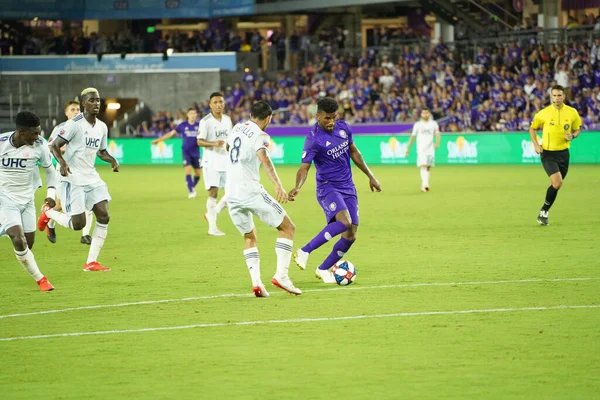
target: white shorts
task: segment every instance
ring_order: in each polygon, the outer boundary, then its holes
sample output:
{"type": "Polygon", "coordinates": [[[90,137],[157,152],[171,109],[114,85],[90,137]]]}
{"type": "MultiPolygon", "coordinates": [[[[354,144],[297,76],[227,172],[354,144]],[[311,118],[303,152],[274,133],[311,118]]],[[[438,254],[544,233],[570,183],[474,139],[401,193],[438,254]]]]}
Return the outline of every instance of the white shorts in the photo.
{"type": "Polygon", "coordinates": [[[427,166],[434,166],[435,158],[435,154],[433,153],[429,153],[419,154],[418,152],[417,157],[417,166],[419,167],[424,165],[427,166]]]}
{"type": "Polygon", "coordinates": [[[17,203],[7,197],[0,194],[0,236],[5,235],[7,230],[17,225],[22,226],[25,233],[35,232],[37,227],[36,214],[34,199],[32,198],[30,202],[25,205],[17,203]]]}
{"type": "Polygon", "coordinates": [[[203,168],[204,172],[203,174],[205,189],[208,190],[212,187],[215,187],[223,189],[225,187],[226,179],[226,171],[217,171],[207,166],[203,168]]]}
{"type": "Polygon", "coordinates": [[[282,224],[286,213],[282,206],[270,195],[266,191],[250,194],[243,199],[228,199],[228,210],[233,223],[241,234],[243,235],[252,231],[254,227],[253,218],[252,216],[255,215],[262,221],[271,227],[276,228],[282,224]]]}
{"type": "Polygon", "coordinates": [[[84,213],[86,210],[91,211],[95,204],[99,203],[104,200],[109,201],[111,200],[106,183],[102,181],[88,185],[74,185],[67,181],[62,181],[58,192],[58,196],[61,202],[63,211],[70,216],[78,215],[84,213]]]}

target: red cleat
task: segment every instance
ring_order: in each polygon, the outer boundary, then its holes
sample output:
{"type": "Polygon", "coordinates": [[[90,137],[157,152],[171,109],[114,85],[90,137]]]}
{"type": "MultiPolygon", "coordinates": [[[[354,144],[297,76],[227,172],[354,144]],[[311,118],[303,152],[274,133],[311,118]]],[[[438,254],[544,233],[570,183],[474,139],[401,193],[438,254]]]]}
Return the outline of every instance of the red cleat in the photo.
{"type": "Polygon", "coordinates": [[[50,219],[46,214],[46,212],[52,208],[45,204],[42,207],[40,216],[39,216],[37,224],[39,231],[43,231],[46,229],[50,219]]]}
{"type": "Polygon", "coordinates": [[[95,271],[109,271],[112,269],[103,266],[97,262],[95,261],[93,262],[91,262],[84,265],[84,269],[82,269],[86,272],[95,271]]]}
{"type": "Polygon", "coordinates": [[[45,276],[38,281],[37,282],[38,285],[41,291],[50,291],[54,290],[54,286],[49,282],[45,276]]]}

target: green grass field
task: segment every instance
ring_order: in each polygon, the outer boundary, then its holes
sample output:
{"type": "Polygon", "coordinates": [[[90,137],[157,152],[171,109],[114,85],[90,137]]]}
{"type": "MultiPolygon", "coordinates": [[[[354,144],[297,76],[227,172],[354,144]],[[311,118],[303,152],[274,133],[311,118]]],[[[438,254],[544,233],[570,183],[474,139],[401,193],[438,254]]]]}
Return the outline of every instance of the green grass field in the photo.
{"type": "MultiPolygon", "coordinates": [[[[347,256],[359,269],[356,283],[346,288],[321,284],[312,274],[331,246],[313,252],[307,271],[290,268],[292,280],[305,293],[297,298],[270,286],[270,299],[252,298],[250,280],[241,252],[243,243],[225,211],[218,221],[226,237],[207,237],[203,218],[206,195],[188,201],[180,167],[123,167],[119,174],[100,169],[113,197],[108,238],[99,260],[114,269],[108,273],[83,273],[82,268],[89,247],[79,244],[79,233],[57,228],[58,243],[52,246],[40,232],[33,250],[40,267],[57,289],[43,294],[15,260],[9,239],[0,238],[0,339],[22,337],[13,341],[0,340],[0,399],[48,398],[53,399],[335,399],[464,398],[579,399],[600,398],[600,228],[597,208],[600,195],[600,166],[573,165],[550,215],[551,227],[539,227],[535,220],[548,183],[541,166],[440,166],[432,172],[432,192],[421,194],[417,167],[373,167],[385,191],[371,194],[367,180],[356,170],[361,220],[357,241],[347,256]]],[[[296,245],[302,245],[323,227],[324,217],[314,198],[314,181],[312,177],[296,202],[284,206],[297,226],[296,245]]],[[[269,282],[275,268],[275,231],[257,222],[263,281],[269,282]]],[[[296,168],[278,168],[286,189],[292,187],[296,168]]]]}

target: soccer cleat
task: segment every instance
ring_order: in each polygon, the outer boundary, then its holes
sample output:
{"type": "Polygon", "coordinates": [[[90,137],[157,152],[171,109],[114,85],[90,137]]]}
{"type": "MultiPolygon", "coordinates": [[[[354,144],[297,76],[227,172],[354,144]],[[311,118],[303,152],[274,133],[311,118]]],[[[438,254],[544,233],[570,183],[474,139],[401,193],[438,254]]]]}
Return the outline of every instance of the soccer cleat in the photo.
{"type": "Polygon", "coordinates": [[[215,228],[213,229],[208,231],[208,235],[211,236],[225,236],[225,233],[221,231],[217,228],[215,228]]]}
{"type": "Polygon", "coordinates": [[[294,260],[297,265],[301,270],[305,270],[308,260],[310,253],[304,251],[300,249],[298,249],[294,255],[293,254],[294,260]]]}
{"type": "Polygon", "coordinates": [[[315,272],[315,276],[323,281],[323,283],[336,283],[335,277],[333,275],[329,270],[322,270],[318,268],[317,268],[315,272]]]}
{"type": "Polygon", "coordinates": [[[431,189],[427,186],[422,186],[421,189],[422,192],[427,192],[431,189]]]}
{"type": "Polygon", "coordinates": [[[47,227],[46,230],[46,235],[48,239],[51,243],[56,243],[56,237],[55,228],[51,228],[47,227]]]}
{"type": "Polygon", "coordinates": [[[271,283],[275,286],[276,286],[286,291],[291,294],[297,295],[301,295],[302,291],[294,286],[292,282],[289,278],[282,278],[275,276],[272,279],[271,283]]]}
{"type": "Polygon", "coordinates": [[[196,197],[197,196],[197,192],[195,191],[191,192],[188,195],[188,199],[192,199],[196,197]]]}
{"type": "Polygon", "coordinates": [[[54,290],[54,286],[49,282],[45,276],[38,280],[37,283],[41,291],[50,291],[54,290]]]}
{"type": "Polygon", "coordinates": [[[540,210],[538,217],[537,216],[537,221],[540,225],[545,226],[549,226],[549,222],[548,215],[549,217],[549,212],[544,210],[540,210]]]}
{"type": "Polygon", "coordinates": [[[80,242],[82,244],[91,245],[92,239],[90,235],[85,235],[81,237],[80,242]]]}
{"type": "Polygon", "coordinates": [[[269,297],[269,293],[268,292],[262,283],[258,286],[254,286],[253,289],[254,295],[257,297],[269,297]]]}
{"type": "Polygon", "coordinates": [[[47,205],[48,204],[44,204],[41,209],[41,211],[37,224],[39,231],[44,231],[49,223],[50,219],[46,214],[46,212],[52,208],[47,205]]]}
{"type": "Polygon", "coordinates": [[[112,269],[103,266],[96,261],[94,261],[84,265],[84,269],[82,269],[86,272],[97,271],[109,271],[112,269]]]}

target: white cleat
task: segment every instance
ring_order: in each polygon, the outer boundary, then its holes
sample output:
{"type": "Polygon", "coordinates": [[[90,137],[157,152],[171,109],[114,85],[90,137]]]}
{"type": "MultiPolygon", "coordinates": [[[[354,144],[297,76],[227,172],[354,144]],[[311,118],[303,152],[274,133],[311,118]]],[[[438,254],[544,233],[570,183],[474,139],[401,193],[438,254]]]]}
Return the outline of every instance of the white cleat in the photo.
{"type": "Polygon", "coordinates": [[[269,293],[268,292],[265,288],[263,284],[261,282],[261,284],[257,286],[253,286],[253,291],[255,296],[258,297],[269,297],[269,293]]]}
{"type": "Polygon", "coordinates": [[[305,270],[308,260],[310,253],[303,251],[299,248],[294,255],[294,260],[297,265],[301,270],[305,270]]]}
{"type": "Polygon", "coordinates": [[[422,192],[427,192],[431,189],[427,186],[422,186],[421,189],[422,192]]]}
{"type": "Polygon", "coordinates": [[[289,278],[283,278],[275,276],[272,279],[271,283],[275,286],[276,286],[286,291],[291,294],[297,295],[301,295],[302,291],[294,286],[292,282],[289,278]]]}
{"type": "Polygon", "coordinates": [[[225,233],[216,228],[215,229],[209,230],[208,233],[209,236],[225,236],[225,233]]]}
{"type": "Polygon", "coordinates": [[[317,268],[315,272],[315,276],[323,281],[323,283],[336,283],[336,281],[332,273],[328,270],[322,270],[318,268],[317,268]]]}
{"type": "Polygon", "coordinates": [[[188,195],[188,199],[192,199],[196,197],[197,196],[197,192],[195,191],[191,192],[188,195]]]}

